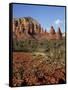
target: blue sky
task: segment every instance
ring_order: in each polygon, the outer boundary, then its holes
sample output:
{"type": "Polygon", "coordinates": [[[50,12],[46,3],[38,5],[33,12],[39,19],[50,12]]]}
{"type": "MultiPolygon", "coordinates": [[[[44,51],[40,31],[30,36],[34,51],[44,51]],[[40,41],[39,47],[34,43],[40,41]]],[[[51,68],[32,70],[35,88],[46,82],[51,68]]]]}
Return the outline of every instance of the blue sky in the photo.
{"type": "Polygon", "coordinates": [[[51,6],[41,6],[37,5],[39,6],[33,5],[29,5],[17,4],[13,4],[13,17],[17,18],[30,16],[31,17],[32,17],[38,21],[45,30],[45,27],[47,31],[49,31],[51,26],[52,26],[52,24],[57,32],[58,27],[60,27],[63,33],[64,31],[65,33],[65,7],[61,7],[51,6]]]}

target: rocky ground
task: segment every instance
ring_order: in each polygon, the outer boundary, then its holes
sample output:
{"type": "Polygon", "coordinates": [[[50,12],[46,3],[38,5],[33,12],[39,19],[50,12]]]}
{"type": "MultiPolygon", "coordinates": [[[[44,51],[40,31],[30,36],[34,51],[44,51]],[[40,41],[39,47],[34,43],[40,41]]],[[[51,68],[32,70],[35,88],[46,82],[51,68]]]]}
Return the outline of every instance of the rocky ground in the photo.
{"type": "Polygon", "coordinates": [[[51,61],[47,59],[45,54],[36,52],[35,53],[31,53],[17,52],[13,52],[13,78],[12,82],[13,86],[24,86],[37,85],[41,85],[56,84],[64,84],[66,82],[65,77],[66,72],[65,71],[65,66],[64,64],[60,64],[63,62],[61,61],[57,62],[56,60],[52,61],[51,61]]]}

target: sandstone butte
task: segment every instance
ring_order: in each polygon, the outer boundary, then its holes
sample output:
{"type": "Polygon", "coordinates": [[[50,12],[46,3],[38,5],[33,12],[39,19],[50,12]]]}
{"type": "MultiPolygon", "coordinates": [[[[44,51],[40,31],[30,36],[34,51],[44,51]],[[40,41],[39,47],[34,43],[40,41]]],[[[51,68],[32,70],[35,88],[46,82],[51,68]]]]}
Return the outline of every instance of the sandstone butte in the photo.
{"type": "Polygon", "coordinates": [[[64,37],[62,37],[62,33],[60,27],[58,29],[56,33],[55,30],[53,26],[52,25],[50,29],[48,33],[46,29],[44,30],[41,26],[41,24],[37,23],[39,22],[34,19],[30,17],[25,17],[23,18],[14,18],[12,21],[12,26],[13,34],[13,38],[22,39],[29,39],[27,38],[31,39],[32,38],[37,39],[41,39],[45,38],[49,40],[60,40],[64,37]]]}

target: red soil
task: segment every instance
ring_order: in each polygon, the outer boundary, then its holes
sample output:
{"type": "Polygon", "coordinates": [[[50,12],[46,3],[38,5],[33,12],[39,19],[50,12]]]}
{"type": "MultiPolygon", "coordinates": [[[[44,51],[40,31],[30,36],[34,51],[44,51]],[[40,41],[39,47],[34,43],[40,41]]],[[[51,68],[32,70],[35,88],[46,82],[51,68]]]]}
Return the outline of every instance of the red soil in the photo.
{"type": "Polygon", "coordinates": [[[40,60],[35,60],[37,59],[33,60],[32,57],[33,56],[29,53],[17,52],[13,52],[13,80],[12,78],[13,82],[13,86],[22,86],[27,85],[25,86],[30,85],[41,85],[46,84],[44,85],[51,84],[60,84],[65,83],[65,69],[64,68],[60,68],[56,69],[55,67],[50,65],[51,64],[47,64],[43,61],[44,62],[40,62],[40,60]]]}

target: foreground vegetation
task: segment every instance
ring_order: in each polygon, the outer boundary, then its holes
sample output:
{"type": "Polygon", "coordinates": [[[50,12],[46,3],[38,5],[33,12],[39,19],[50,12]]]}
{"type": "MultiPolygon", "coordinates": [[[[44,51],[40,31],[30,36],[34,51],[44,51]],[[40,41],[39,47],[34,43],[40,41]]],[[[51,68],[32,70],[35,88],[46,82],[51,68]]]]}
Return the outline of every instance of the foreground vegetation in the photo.
{"type": "Polygon", "coordinates": [[[43,40],[39,41],[31,40],[24,40],[20,41],[14,40],[13,43],[13,51],[14,49],[13,56],[13,86],[20,86],[35,85],[50,84],[61,84],[66,82],[65,73],[66,75],[65,70],[65,39],[61,40],[43,40]],[[18,51],[19,50],[22,52],[16,52],[14,51],[18,51]]]}

